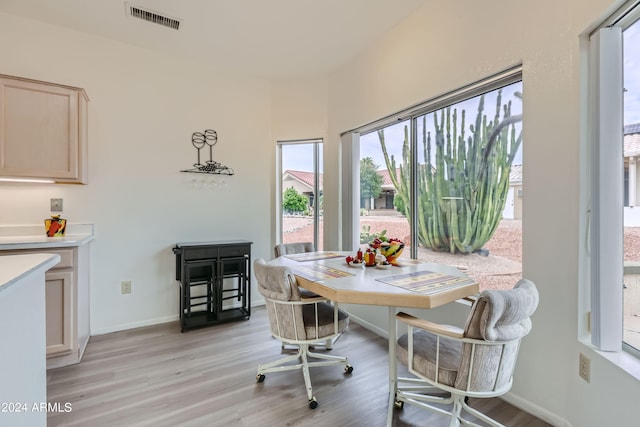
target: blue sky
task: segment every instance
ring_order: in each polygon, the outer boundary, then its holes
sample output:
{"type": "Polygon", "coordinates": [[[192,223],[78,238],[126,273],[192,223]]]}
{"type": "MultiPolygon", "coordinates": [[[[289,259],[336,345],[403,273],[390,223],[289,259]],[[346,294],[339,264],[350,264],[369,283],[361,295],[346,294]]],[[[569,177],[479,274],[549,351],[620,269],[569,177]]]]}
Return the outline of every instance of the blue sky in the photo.
{"type": "MultiPolygon", "coordinates": [[[[288,144],[283,147],[283,170],[291,169],[295,170],[312,171],[312,151],[311,144],[288,144]]],[[[394,155],[397,163],[402,161],[401,149],[404,138],[404,128],[410,121],[404,121],[385,128],[385,139],[389,154],[394,155]]],[[[387,169],[381,150],[377,131],[361,136],[360,143],[361,157],[372,157],[381,170],[387,169]]],[[[467,113],[466,123],[465,127],[467,132],[476,115],[479,96],[455,105],[460,115],[460,109],[465,109],[467,113]]],[[[512,114],[520,114],[522,110],[522,102],[513,95],[515,91],[521,91],[521,84],[517,83],[508,87],[503,90],[503,103],[508,99],[512,99],[512,114]]],[[[496,93],[485,94],[485,106],[484,111],[491,119],[495,113],[496,93]]],[[[427,130],[433,134],[433,118],[431,114],[427,118],[427,130]]],[[[521,163],[521,155],[513,163],[521,163]]]]}
{"type": "MultiPolygon", "coordinates": [[[[404,128],[410,121],[404,121],[385,128],[385,141],[389,154],[395,156],[397,166],[402,160],[402,146],[404,139],[404,128]]],[[[387,169],[381,150],[377,132],[361,136],[360,142],[361,157],[372,157],[375,163],[379,165],[381,170],[387,169]]],[[[470,135],[469,125],[475,122],[480,98],[479,96],[454,105],[451,110],[456,109],[458,114],[458,127],[460,127],[461,111],[466,110],[465,128],[466,136],[470,135]]],[[[502,89],[502,105],[511,99],[512,105],[511,115],[522,114],[522,101],[514,96],[515,92],[522,92],[522,85],[519,81],[502,89]]],[[[493,119],[496,109],[497,91],[485,94],[484,113],[489,120],[493,119]]],[[[419,157],[423,154],[422,136],[422,118],[418,117],[419,157]]],[[[428,114],[426,120],[426,128],[433,138],[434,134],[433,125],[434,119],[432,114],[428,114]]],[[[514,164],[522,163],[521,149],[514,160],[514,164]]],[[[436,151],[432,141],[432,154],[436,151]]],[[[418,162],[424,163],[421,157],[418,162]]]]}

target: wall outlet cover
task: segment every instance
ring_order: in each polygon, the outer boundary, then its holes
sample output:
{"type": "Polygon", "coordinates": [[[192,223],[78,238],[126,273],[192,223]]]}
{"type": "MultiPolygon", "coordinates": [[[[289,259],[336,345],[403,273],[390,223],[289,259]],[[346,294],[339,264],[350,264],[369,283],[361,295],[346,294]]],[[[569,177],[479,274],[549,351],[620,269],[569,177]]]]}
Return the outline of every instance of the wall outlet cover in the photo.
{"type": "Polygon", "coordinates": [[[121,284],[121,294],[131,294],[132,290],[132,284],[130,280],[126,280],[128,281],[122,281],[121,284]]]}
{"type": "Polygon", "coordinates": [[[63,210],[63,199],[61,198],[51,198],[50,201],[50,208],[51,212],[62,212],[63,210]]]}

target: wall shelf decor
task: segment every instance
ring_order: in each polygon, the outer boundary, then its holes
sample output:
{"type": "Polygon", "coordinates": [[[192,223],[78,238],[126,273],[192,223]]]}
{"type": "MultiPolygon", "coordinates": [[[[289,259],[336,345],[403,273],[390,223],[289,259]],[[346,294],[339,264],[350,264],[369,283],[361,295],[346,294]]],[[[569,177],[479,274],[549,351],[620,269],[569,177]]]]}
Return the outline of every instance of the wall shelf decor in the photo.
{"type": "Polygon", "coordinates": [[[234,170],[231,168],[213,160],[213,146],[216,145],[218,139],[216,130],[207,129],[202,132],[193,132],[191,142],[197,152],[197,162],[193,164],[193,168],[182,170],[180,172],[189,174],[189,181],[197,187],[207,187],[213,185],[227,184],[223,177],[234,175],[234,170]],[[203,165],[201,162],[201,151],[205,146],[209,146],[209,159],[203,165]]]}

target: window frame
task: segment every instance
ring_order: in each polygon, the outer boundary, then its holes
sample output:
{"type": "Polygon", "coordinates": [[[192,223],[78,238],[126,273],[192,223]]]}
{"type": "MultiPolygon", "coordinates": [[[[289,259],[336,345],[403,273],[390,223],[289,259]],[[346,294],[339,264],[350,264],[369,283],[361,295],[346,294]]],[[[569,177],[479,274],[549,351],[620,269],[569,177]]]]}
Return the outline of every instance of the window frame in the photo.
{"type": "Polygon", "coordinates": [[[582,166],[581,179],[584,188],[581,207],[585,212],[584,226],[586,241],[580,256],[585,287],[581,289],[585,303],[581,312],[580,333],[581,340],[636,377],[640,378],[638,361],[640,352],[624,342],[623,286],[624,264],[624,205],[625,195],[623,151],[624,102],[623,98],[624,80],[623,31],[640,19],[640,0],[632,0],[625,3],[599,25],[584,35],[583,40],[587,48],[586,83],[581,90],[586,93],[587,107],[582,111],[587,146],[581,159],[582,166]],[[605,143],[613,139],[621,142],[613,150],[605,143]]]}
{"type": "MultiPolygon", "coordinates": [[[[521,63],[505,70],[459,88],[442,94],[397,112],[341,134],[342,177],[341,196],[342,239],[341,244],[343,250],[355,250],[359,241],[359,204],[360,200],[359,179],[359,161],[360,157],[359,142],[359,135],[373,132],[400,121],[406,121],[410,122],[411,148],[411,194],[412,202],[411,211],[411,224],[416,224],[418,196],[417,180],[418,144],[416,121],[419,117],[466,100],[501,88],[517,82],[523,82],[523,68],[521,63]]],[[[417,233],[412,228],[411,232],[410,257],[417,258],[418,240],[417,233]]]]}
{"type": "Polygon", "coordinates": [[[314,176],[313,207],[313,222],[314,226],[313,239],[314,247],[319,248],[320,244],[319,226],[320,214],[319,201],[322,195],[322,192],[319,185],[320,174],[322,173],[320,156],[322,155],[322,150],[323,138],[311,138],[309,139],[283,140],[277,141],[276,145],[277,149],[276,164],[276,213],[277,217],[276,224],[276,244],[283,243],[283,201],[282,197],[284,189],[282,180],[284,171],[283,168],[283,146],[288,145],[295,145],[312,144],[314,176]]]}

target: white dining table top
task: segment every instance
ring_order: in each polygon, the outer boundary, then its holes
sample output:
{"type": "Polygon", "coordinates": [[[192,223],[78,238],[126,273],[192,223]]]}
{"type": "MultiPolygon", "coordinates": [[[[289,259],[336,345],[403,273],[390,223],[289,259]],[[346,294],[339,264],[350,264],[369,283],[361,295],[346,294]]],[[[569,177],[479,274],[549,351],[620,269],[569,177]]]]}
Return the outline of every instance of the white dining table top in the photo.
{"type": "Polygon", "coordinates": [[[478,283],[453,266],[408,259],[399,259],[398,265],[383,270],[377,267],[352,267],[347,264],[345,258],[351,252],[329,251],[320,251],[310,253],[285,255],[270,261],[270,264],[287,266],[293,271],[300,286],[336,302],[343,303],[418,308],[432,308],[479,293],[478,283]],[[416,288],[421,280],[425,280],[429,272],[433,273],[434,281],[430,286],[418,286],[422,289],[416,288]]]}

